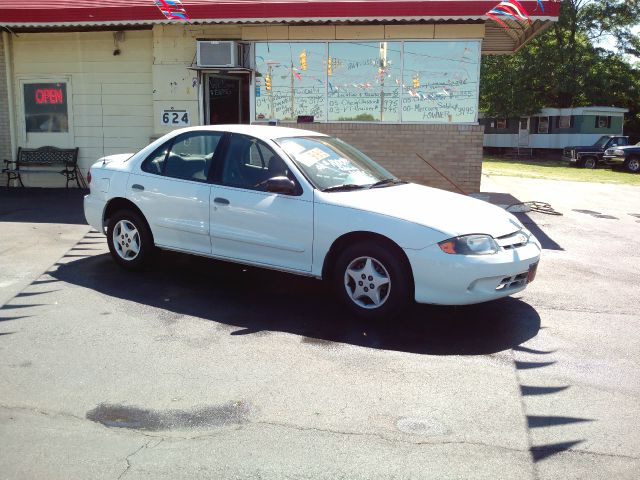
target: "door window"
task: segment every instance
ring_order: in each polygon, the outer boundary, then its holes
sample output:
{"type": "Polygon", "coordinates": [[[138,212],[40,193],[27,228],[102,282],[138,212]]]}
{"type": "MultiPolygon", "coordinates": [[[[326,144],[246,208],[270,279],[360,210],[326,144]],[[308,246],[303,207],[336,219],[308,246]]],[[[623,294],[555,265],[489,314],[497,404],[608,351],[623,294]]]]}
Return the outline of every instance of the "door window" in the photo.
{"type": "Polygon", "coordinates": [[[222,175],[222,184],[242,188],[261,190],[265,191],[265,181],[271,178],[279,176],[286,176],[295,182],[295,178],[291,173],[286,164],[270,147],[260,140],[244,135],[235,134],[231,136],[225,157],[222,175]]]}
{"type": "Polygon", "coordinates": [[[169,143],[162,146],[149,156],[142,165],[142,171],[187,180],[206,181],[214,159],[217,148],[223,135],[223,132],[194,132],[177,137],[169,147],[169,143]]]}
{"type": "Polygon", "coordinates": [[[24,84],[24,104],[26,128],[27,133],[54,132],[68,132],[68,117],[67,94],[66,83],[30,83],[24,84]]]}

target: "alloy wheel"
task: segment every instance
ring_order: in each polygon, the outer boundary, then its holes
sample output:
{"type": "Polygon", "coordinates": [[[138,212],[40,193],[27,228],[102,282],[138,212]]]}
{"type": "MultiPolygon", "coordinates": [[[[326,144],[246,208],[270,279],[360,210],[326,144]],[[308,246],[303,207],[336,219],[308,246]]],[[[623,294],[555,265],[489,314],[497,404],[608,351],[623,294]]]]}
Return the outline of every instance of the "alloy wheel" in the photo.
{"type": "Polygon", "coordinates": [[[127,261],[132,261],[139,255],[141,245],[139,232],[135,225],[130,220],[123,219],[116,224],[113,230],[112,238],[115,249],[119,257],[127,261]]]}
{"type": "Polygon", "coordinates": [[[375,309],[381,307],[388,300],[391,289],[391,278],[385,266],[379,261],[372,257],[366,256],[355,258],[350,262],[345,271],[344,278],[344,286],[349,297],[354,303],[360,307],[367,309],[375,309]]]}

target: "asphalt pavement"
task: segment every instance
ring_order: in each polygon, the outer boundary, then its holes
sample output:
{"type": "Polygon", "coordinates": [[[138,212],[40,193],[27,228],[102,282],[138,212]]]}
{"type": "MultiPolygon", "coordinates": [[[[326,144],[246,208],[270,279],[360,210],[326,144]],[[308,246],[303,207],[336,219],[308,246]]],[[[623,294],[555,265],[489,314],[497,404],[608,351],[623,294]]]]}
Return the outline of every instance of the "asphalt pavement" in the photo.
{"type": "Polygon", "coordinates": [[[561,217],[532,212],[518,215],[540,238],[545,248],[536,281],[523,293],[493,303],[464,307],[417,306],[407,314],[376,326],[346,316],[324,284],[314,280],[172,253],[160,253],[147,271],[133,274],[119,269],[109,257],[104,236],[84,225],[80,191],[13,190],[0,192],[0,396],[0,479],[166,478],[294,479],[637,479],[640,475],[640,342],[637,294],[640,288],[640,255],[636,246],[640,223],[640,188],[636,187],[484,176],[483,191],[493,202],[506,205],[531,200],[549,202],[561,217]]]}

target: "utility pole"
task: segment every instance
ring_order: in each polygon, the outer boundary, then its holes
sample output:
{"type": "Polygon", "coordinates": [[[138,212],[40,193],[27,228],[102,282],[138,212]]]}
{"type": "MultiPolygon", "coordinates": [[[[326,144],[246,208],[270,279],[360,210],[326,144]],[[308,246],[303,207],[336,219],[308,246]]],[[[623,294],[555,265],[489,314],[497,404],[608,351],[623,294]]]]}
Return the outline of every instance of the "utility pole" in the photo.
{"type": "MultiPolygon", "coordinates": [[[[273,93],[273,86],[269,85],[268,91],[269,95],[270,105],[270,120],[274,120],[275,118],[274,100],[273,93]]],[[[273,78],[272,74],[273,66],[278,62],[267,62],[268,68],[267,75],[271,83],[273,78]]]]}
{"type": "Polygon", "coordinates": [[[385,94],[384,89],[384,85],[386,73],[387,59],[387,42],[380,42],[380,52],[379,71],[381,91],[380,94],[380,121],[383,121],[384,111],[384,96],[385,94]]]}
{"type": "Polygon", "coordinates": [[[294,65],[292,60],[290,68],[290,85],[291,93],[290,91],[291,103],[291,119],[294,120],[295,118],[295,98],[294,77],[294,65]]]}

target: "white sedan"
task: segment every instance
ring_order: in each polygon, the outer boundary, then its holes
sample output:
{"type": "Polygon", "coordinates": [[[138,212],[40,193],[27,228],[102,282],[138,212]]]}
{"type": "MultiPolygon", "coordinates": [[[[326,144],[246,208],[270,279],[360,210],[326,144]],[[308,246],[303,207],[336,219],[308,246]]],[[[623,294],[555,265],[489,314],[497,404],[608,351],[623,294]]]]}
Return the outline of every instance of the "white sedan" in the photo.
{"type": "Polygon", "coordinates": [[[415,300],[420,303],[459,305],[489,301],[521,291],[534,278],[541,251],[540,243],[514,216],[499,207],[468,197],[399,180],[358,150],[336,138],[309,131],[279,127],[246,125],[215,126],[186,128],[165,135],[137,153],[105,157],[92,166],[89,174],[90,192],[83,201],[87,223],[106,234],[112,257],[124,268],[137,269],[148,263],[155,247],[331,280],[339,297],[356,314],[371,318],[382,318],[415,300]]]}

